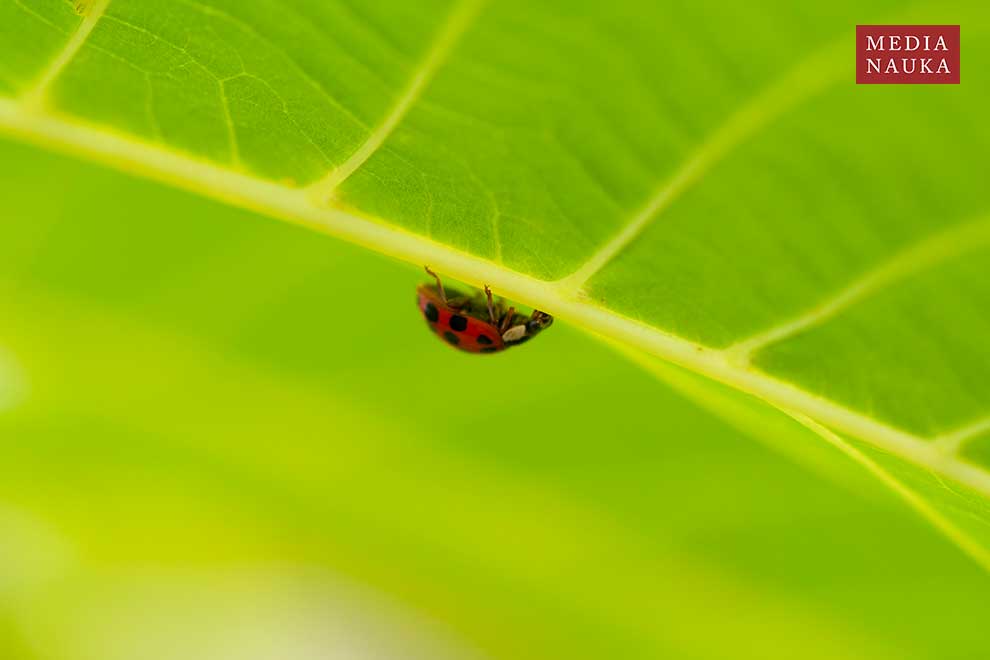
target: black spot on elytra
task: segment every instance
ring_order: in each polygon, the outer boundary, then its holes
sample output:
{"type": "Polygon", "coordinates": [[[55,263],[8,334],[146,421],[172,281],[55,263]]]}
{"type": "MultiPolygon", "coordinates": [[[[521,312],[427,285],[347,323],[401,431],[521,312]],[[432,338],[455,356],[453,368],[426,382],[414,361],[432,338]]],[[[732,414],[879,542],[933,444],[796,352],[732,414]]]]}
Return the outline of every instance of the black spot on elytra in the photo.
{"type": "Polygon", "coordinates": [[[498,348],[493,346],[488,346],[490,347],[484,347],[480,349],[481,354],[482,353],[491,353],[495,352],[499,349],[498,348]]]}
{"type": "Polygon", "coordinates": [[[449,331],[445,331],[443,335],[444,339],[450,344],[455,346],[459,344],[459,338],[453,333],[449,331]]]}
{"type": "Polygon", "coordinates": [[[458,332],[463,332],[467,327],[467,321],[466,317],[459,315],[452,315],[449,320],[449,324],[452,329],[458,332]]]}
{"type": "Polygon", "coordinates": [[[477,338],[477,343],[484,345],[489,345],[493,344],[492,339],[486,335],[480,334],[477,338]]]}
{"type": "Polygon", "coordinates": [[[434,323],[437,321],[439,316],[438,311],[434,304],[431,302],[427,302],[424,309],[424,314],[429,322],[434,323]]]}

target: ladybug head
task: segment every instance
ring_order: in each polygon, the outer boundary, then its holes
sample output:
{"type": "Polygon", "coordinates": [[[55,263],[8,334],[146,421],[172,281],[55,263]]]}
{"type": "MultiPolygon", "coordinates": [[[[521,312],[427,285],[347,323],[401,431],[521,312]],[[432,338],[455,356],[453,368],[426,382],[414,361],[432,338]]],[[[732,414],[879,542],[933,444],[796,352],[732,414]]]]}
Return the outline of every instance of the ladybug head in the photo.
{"type": "Polygon", "coordinates": [[[504,343],[508,346],[524,343],[543,330],[551,325],[553,321],[553,317],[548,314],[537,310],[524,323],[520,323],[509,328],[502,336],[504,343]]]}
{"type": "Polygon", "coordinates": [[[526,332],[527,336],[532,336],[549,327],[553,322],[553,317],[550,315],[538,310],[535,310],[526,324],[526,332]]]}

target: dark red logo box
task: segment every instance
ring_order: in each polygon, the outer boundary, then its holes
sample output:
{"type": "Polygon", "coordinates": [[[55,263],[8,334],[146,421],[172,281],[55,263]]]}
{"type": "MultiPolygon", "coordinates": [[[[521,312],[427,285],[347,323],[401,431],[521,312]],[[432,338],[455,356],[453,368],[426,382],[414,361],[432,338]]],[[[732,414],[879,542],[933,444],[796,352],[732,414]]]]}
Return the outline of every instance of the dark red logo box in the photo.
{"type": "Polygon", "coordinates": [[[856,25],[856,84],[960,84],[960,25],[856,25]]]}

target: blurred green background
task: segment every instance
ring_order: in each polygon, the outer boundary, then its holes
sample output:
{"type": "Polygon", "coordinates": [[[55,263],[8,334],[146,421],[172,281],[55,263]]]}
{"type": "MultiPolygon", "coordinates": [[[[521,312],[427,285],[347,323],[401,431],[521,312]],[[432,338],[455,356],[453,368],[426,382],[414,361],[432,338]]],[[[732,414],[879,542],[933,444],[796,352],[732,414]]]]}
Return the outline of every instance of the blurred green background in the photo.
{"type": "MultiPolygon", "coordinates": [[[[985,467],[987,290],[985,156],[986,3],[810,3],[644,2],[321,2],[0,0],[0,130],[63,150],[70,148],[241,204],[309,220],[408,258],[421,249],[506,281],[571,277],[650,208],[653,221],[569,293],[597,318],[640,320],[643,337],[671,332],[688,352],[726,348],[859,288],[878,294],[808,332],[794,332],[749,357],[767,374],[923,441],[975,428],[963,458],[882,451],[883,443],[818,434],[757,400],[587,334],[563,320],[524,349],[484,358],[455,352],[428,333],[413,301],[423,270],[302,229],[38,148],[0,142],[0,660],[245,660],[506,658],[971,660],[989,655],[990,509],[985,496],[939,475],[985,467]],[[854,86],[852,30],[856,22],[963,22],[964,84],[956,86],[854,86]],[[320,193],[306,197],[295,188],[323,180],[320,193]],[[872,286],[871,272],[895,272],[872,286]]],[[[564,305],[565,287],[532,287],[564,305]]]]}
{"type": "Polygon", "coordinates": [[[5,204],[0,239],[0,657],[45,659],[188,658],[639,658],[973,658],[985,655],[988,580],[984,572],[893,496],[861,477],[860,468],[835,454],[830,481],[728,427],[592,338],[561,322],[526,348],[483,359],[450,350],[427,332],[413,302],[420,271],[339,242],[140,180],[17,144],[0,144],[0,176],[5,204]]]}

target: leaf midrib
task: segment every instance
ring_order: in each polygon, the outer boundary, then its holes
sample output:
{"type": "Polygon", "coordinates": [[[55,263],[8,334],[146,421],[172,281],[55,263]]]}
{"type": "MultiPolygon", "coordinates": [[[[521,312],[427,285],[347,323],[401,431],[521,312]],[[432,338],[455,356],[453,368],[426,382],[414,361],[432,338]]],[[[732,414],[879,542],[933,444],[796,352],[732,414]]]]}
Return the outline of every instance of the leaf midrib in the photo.
{"type": "MultiPolygon", "coordinates": [[[[839,42],[814,54],[738,110],[658,189],[620,231],[571,275],[554,282],[542,281],[335,204],[333,192],[381,146],[412,106],[448,53],[481,9],[484,0],[463,0],[455,5],[402,94],[365,141],[342,165],[305,189],[293,188],[221,167],[166,148],[46,110],[44,100],[48,87],[80,49],[111,0],[98,0],[88,9],[78,29],[33,86],[20,100],[0,99],[0,128],[29,141],[70,152],[241,207],[315,229],[415,264],[429,264],[463,281],[491,283],[508,297],[534,304],[587,329],[617,339],[760,398],[788,413],[795,411],[966,484],[990,497],[990,473],[958,460],[956,453],[969,428],[982,428],[986,419],[928,441],[801,389],[751,367],[749,343],[761,348],[760,335],[725,349],[713,349],[631,319],[588,301],[582,290],[587,281],[639,235],[681,191],[694,183],[712,164],[771,119],[835,79],[839,42]]],[[[788,327],[786,323],[762,333],[775,338],[788,327]]]]}
{"type": "MultiPolygon", "coordinates": [[[[990,551],[965,529],[957,524],[907,483],[840,436],[807,416],[795,411],[780,409],[781,412],[817,436],[875,477],[942,534],[986,570],[990,572],[990,551]]],[[[684,373],[654,358],[624,346],[616,346],[617,351],[674,389],[745,433],[752,435],[758,440],[762,440],[749,422],[740,420],[737,407],[731,404],[727,405],[724,396],[710,387],[698,387],[695,380],[684,377],[684,373]]]]}
{"type": "Polygon", "coordinates": [[[546,282],[388,224],[336,206],[317,208],[308,192],[226,169],[170,150],[70,118],[46,112],[30,111],[10,99],[0,99],[0,128],[21,139],[59,151],[68,152],[224,202],[320,231],[417,265],[427,264],[462,281],[490,284],[506,296],[549,310],[561,319],[628,344],[757,397],[777,407],[798,412],[839,431],[867,441],[898,456],[956,480],[990,497],[990,474],[940,451],[932,442],[886,424],[745,365],[734,364],[726,350],[714,349],[647,325],[597,305],[579,292],[555,282],[546,282]]]}

